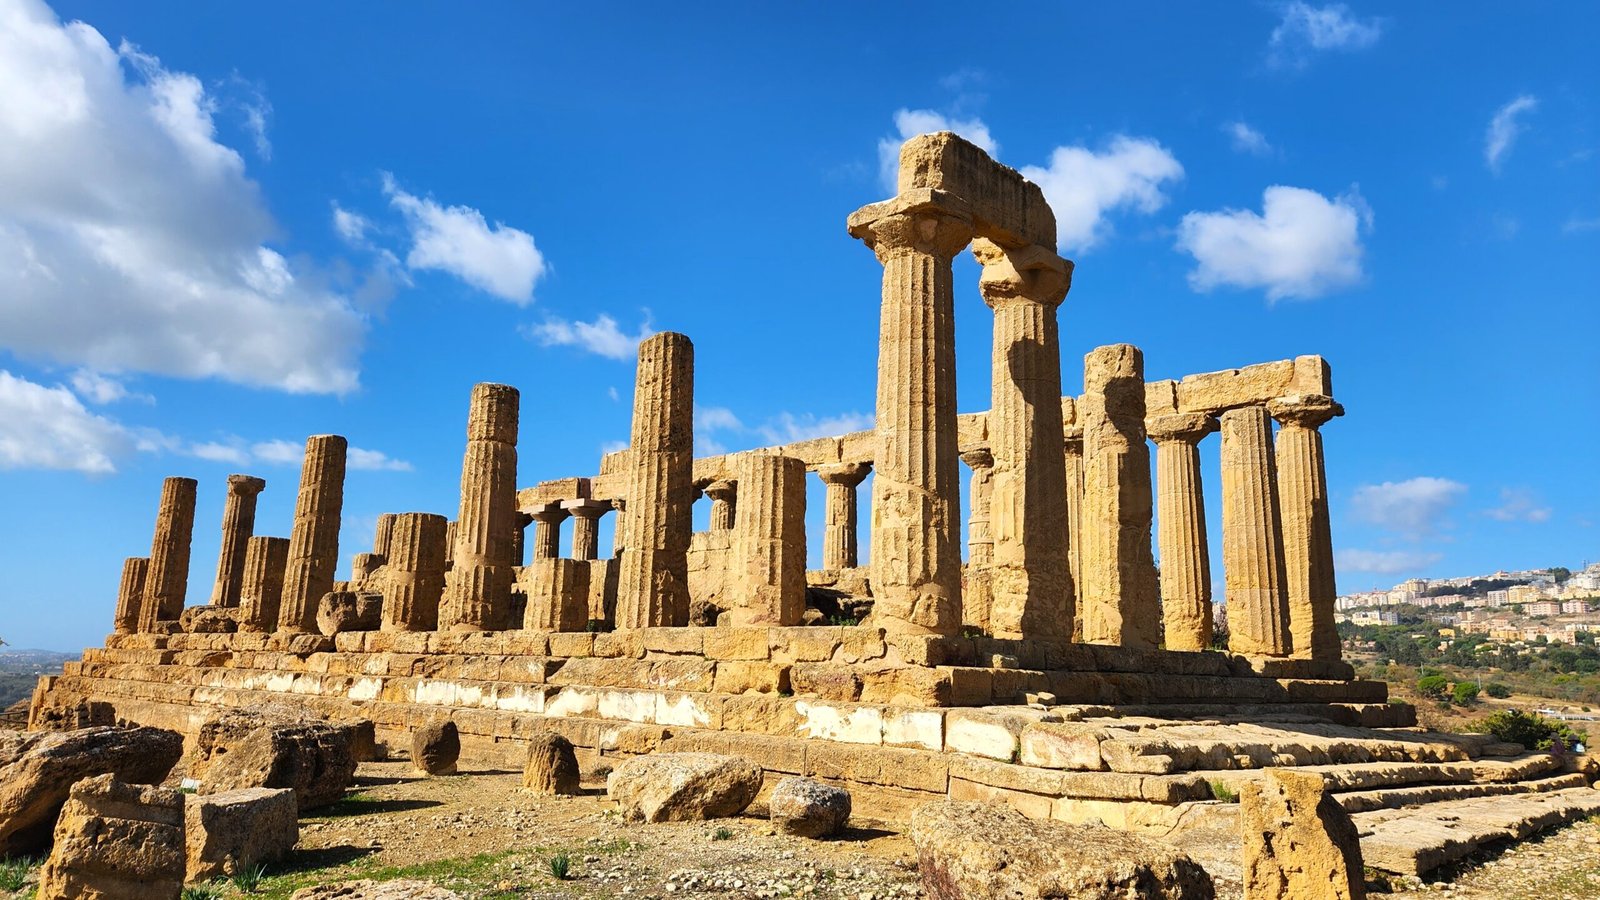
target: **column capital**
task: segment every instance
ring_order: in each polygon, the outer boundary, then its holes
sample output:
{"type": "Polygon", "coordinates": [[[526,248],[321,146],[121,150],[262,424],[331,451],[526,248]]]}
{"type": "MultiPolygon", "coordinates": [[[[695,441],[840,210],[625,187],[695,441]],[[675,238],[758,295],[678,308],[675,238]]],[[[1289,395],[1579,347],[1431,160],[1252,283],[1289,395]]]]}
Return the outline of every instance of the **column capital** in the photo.
{"type": "Polygon", "coordinates": [[[706,496],[711,497],[713,501],[730,501],[736,498],[737,490],[737,481],[733,479],[718,479],[705,484],[702,489],[706,496]]]}
{"type": "Polygon", "coordinates": [[[960,452],[960,458],[969,468],[975,471],[982,469],[991,469],[995,463],[991,450],[987,447],[976,447],[960,452]]]}
{"type": "Polygon", "coordinates": [[[821,481],[828,485],[840,485],[848,487],[854,487],[859,485],[871,471],[871,463],[863,462],[830,465],[819,467],[816,471],[821,481]]]}
{"type": "Polygon", "coordinates": [[[527,513],[533,521],[548,524],[558,523],[568,518],[571,514],[560,501],[555,501],[536,508],[527,513]]]}
{"type": "Polygon", "coordinates": [[[228,476],[227,482],[229,494],[247,497],[259,494],[266,486],[266,480],[259,477],[241,474],[233,474],[228,476]]]}
{"type": "Polygon", "coordinates": [[[1268,401],[1267,408],[1270,415],[1282,425],[1290,425],[1315,429],[1334,418],[1344,414],[1343,406],[1324,394],[1300,394],[1287,396],[1268,401]]]}
{"type": "Polygon", "coordinates": [[[972,243],[972,253],[982,267],[979,285],[984,301],[993,309],[1009,302],[1027,302],[1056,307],[1063,301],[1070,288],[1073,264],[1049,249],[1038,245],[1030,245],[1018,248],[1006,248],[986,238],[976,238],[972,243]]]}
{"type": "Polygon", "coordinates": [[[945,192],[933,189],[919,189],[903,193],[892,199],[864,207],[851,214],[848,220],[849,233],[869,246],[881,261],[909,252],[918,251],[949,260],[970,243],[974,232],[971,209],[966,202],[945,192]]]}
{"type": "Polygon", "coordinates": [[[580,518],[588,518],[597,519],[613,509],[612,505],[609,501],[589,499],[562,500],[560,504],[561,508],[571,515],[580,518]]]}
{"type": "Polygon", "coordinates": [[[1159,445],[1167,442],[1178,441],[1189,443],[1197,443],[1207,435],[1219,431],[1220,425],[1216,419],[1204,413],[1179,413],[1153,417],[1146,420],[1146,432],[1150,439],[1159,445]]]}

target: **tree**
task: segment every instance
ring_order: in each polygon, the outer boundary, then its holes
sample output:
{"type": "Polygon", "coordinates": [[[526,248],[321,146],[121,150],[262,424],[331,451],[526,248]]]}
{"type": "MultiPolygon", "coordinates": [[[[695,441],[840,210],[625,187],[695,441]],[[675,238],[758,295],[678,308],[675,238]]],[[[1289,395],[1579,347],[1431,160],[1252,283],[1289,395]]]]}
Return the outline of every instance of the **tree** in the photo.
{"type": "Polygon", "coordinates": [[[1485,691],[1491,698],[1502,699],[1506,698],[1511,695],[1511,691],[1509,687],[1503,683],[1499,682],[1491,682],[1485,686],[1485,691]]]}
{"type": "Polygon", "coordinates": [[[1456,683],[1452,690],[1452,700],[1459,705],[1470,705],[1478,702],[1479,688],[1476,683],[1468,681],[1456,683]]]}
{"type": "Polygon", "coordinates": [[[1441,675],[1428,675],[1418,679],[1416,686],[1418,693],[1424,697],[1432,699],[1443,699],[1447,696],[1449,685],[1448,677],[1441,675]]]}
{"type": "Polygon", "coordinates": [[[1561,585],[1571,577],[1572,573],[1569,568],[1558,566],[1553,567],[1548,570],[1557,585],[1561,585]]]}

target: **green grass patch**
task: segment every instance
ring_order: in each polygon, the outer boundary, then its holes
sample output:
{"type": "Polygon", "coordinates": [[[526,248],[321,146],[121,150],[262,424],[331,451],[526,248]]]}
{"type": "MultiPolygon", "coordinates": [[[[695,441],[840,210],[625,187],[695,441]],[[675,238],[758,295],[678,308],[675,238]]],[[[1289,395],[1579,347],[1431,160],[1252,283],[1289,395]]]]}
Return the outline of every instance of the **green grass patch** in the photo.
{"type": "Polygon", "coordinates": [[[547,862],[548,872],[557,880],[564,881],[569,879],[571,875],[571,858],[566,852],[560,852],[549,858],[547,862]]]}
{"type": "Polygon", "coordinates": [[[1210,788],[1214,798],[1225,803],[1233,803],[1238,801],[1238,794],[1226,783],[1219,779],[1214,779],[1210,781],[1210,788]]]}
{"type": "Polygon", "coordinates": [[[25,857],[0,859],[0,891],[17,891],[23,888],[31,871],[42,862],[38,859],[25,857]]]}
{"type": "MultiPolygon", "coordinates": [[[[413,879],[455,889],[495,884],[509,873],[502,871],[510,858],[520,855],[518,851],[506,850],[480,854],[468,858],[443,860],[400,866],[381,866],[369,857],[338,865],[289,870],[263,878],[259,884],[257,896],[267,900],[286,900],[295,891],[306,887],[337,881],[364,879],[387,881],[399,879],[413,879]]],[[[288,865],[293,866],[296,859],[291,855],[288,865]]]]}

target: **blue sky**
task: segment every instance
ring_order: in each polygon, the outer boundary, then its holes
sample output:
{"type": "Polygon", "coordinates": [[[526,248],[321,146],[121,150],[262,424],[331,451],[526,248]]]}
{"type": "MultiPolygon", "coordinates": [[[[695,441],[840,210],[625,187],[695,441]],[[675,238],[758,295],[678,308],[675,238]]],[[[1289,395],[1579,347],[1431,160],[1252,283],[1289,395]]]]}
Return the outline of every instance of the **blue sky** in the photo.
{"type": "MultiPolygon", "coordinates": [[[[1046,4],[975,16],[969,5],[719,5],[677,9],[479,4],[152,4],[0,0],[0,608],[0,637],[16,645],[74,650],[108,631],[121,558],[146,554],[161,477],[181,473],[201,480],[189,596],[203,603],[215,570],[224,476],[240,470],[267,478],[256,533],[287,535],[305,434],[341,432],[354,446],[341,556],[367,548],[377,513],[412,509],[454,514],[469,385],[492,379],[522,388],[521,483],[595,471],[601,449],[627,439],[634,340],[650,330],[682,330],[696,341],[701,447],[734,449],[867,426],[872,413],[880,266],[843,228],[849,211],[886,196],[881,154],[918,130],[952,127],[1040,181],[1059,216],[1062,253],[1078,265],[1061,317],[1065,387],[1078,391],[1084,351],[1120,340],[1141,345],[1152,380],[1317,352],[1329,358],[1347,416],[1324,428],[1341,591],[1388,585],[1404,577],[1576,563],[1600,557],[1600,349],[1600,109],[1600,13],[1586,4],[1046,4]]],[[[976,293],[977,265],[957,260],[960,407],[988,407],[990,315],[976,293]]],[[[1213,533],[1217,523],[1215,442],[1204,445],[1213,533]]]]}

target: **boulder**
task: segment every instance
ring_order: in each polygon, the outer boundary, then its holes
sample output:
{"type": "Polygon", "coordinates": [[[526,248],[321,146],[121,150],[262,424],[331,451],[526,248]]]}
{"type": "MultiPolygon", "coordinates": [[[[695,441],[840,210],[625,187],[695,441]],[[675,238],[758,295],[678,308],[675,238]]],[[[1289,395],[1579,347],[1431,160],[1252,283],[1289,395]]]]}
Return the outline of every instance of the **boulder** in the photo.
{"type": "Polygon", "coordinates": [[[577,795],[580,790],[580,771],[573,745],[566,737],[550,732],[540,732],[531,739],[529,756],[523,776],[523,787],[540,794],[553,795],[577,795]]]}
{"type": "Polygon", "coordinates": [[[158,786],[129,785],[108,774],[85,779],[73,784],[55,827],[52,851],[40,872],[37,900],[178,900],[182,891],[185,864],[183,794],[158,786]]]}
{"type": "Polygon", "coordinates": [[[917,851],[922,888],[934,900],[1041,900],[1070,897],[1074,900],[1109,900],[1136,897],[1146,900],[1211,900],[1215,895],[1211,877],[1196,863],[1170,845],[1156,839],[1109,828],[1030,819],[1005,805],[940,801],[921,806],[913,813],[910,834],[917,851]]]}
{"type": "Polygon", "coordinates": [[[850,793],[846,790],[811,779],[799,777],[787,777],[778,783],[768,800],[769,818],[780,830],[793,835],[816,838],[835,834],[843,829],[851,814],[852,802],[850,793]]]}
{"type": "Polygon", "coordinates": [[[355,727],[312,720],[307,713],[272,707],[261,710],[229,710],[203,723],[196,740],[195,760],[190,774],[200,780],[200,793],[217,793],[248,788],[293,788],[301,812],[341,799],[357,767],[352,748],[355,727]]]}
{"type": "Polygon", "coordinates": [[[1244,898],[1251,900],[1364,900],[1366,894],[1358,829],[1327,787],[1322,774],[1268,768],[1263,779],[1245,784],[1240,800],[1240,816],[1242,825],[1244,898]]]}
{"type": "Polygon", "coordinates": [[[213,794],[185,795],[184,813],[186,858],[186,881],[193,884],[250,870],[254,866],[283,859],[298,841],[298,802],[292,789],[247,788],[213,794]]]}
{"type": "Polygon", "coordinates": [[[461,746],[458,729],[453,721],[446,719],[437,719],[416,727],[413,731],[411,741],[411,756],[413,767],[420,772],[431,775],[445,775],[456,773],[461,746]]]}
{"type": "Polygon", "coordinates": [[[369,879],[298,889],[289,900],[463,900],[460,894],[428,883],[404,879],[381,882],[369,879]]]}
{"type": "Polygon", "coordinates": [[[708,753],[668,753],[633,757],[623,762],[609,775],[607,790],[611,799],[619,804],[626,819],[650,822],[703,820],[737,815],[753,801],[762,786],[763,772],[761,767],[742,758],[708,753]]]}
{"type": "Polygon", "coordinates": [[[319,602],[317,616],[318,629],[323,635],[331,636],[346,632],[380,630],[381,623],[382,594],[362,591],[334,591],[324,595],[319,602]]]}
{"type": "Polygon", "coordinates": [[[178,733],[154,728],[96,727],[67,732],[23,732],[0,730],[0,858],[30,854],[48,847],[52,829],[74,783],[88,777],[103,774],[115,775],[120,781],[138,784],[158,783],[165,779],[182,754],[183,740],[178,733]]]}
{"type": "Polygon", "coordinates": [[[178,619],[182,632],[197,634],[208,633],[232,633],[238,630],[238,608],[205,605],[185,608],[178,619]]]}

